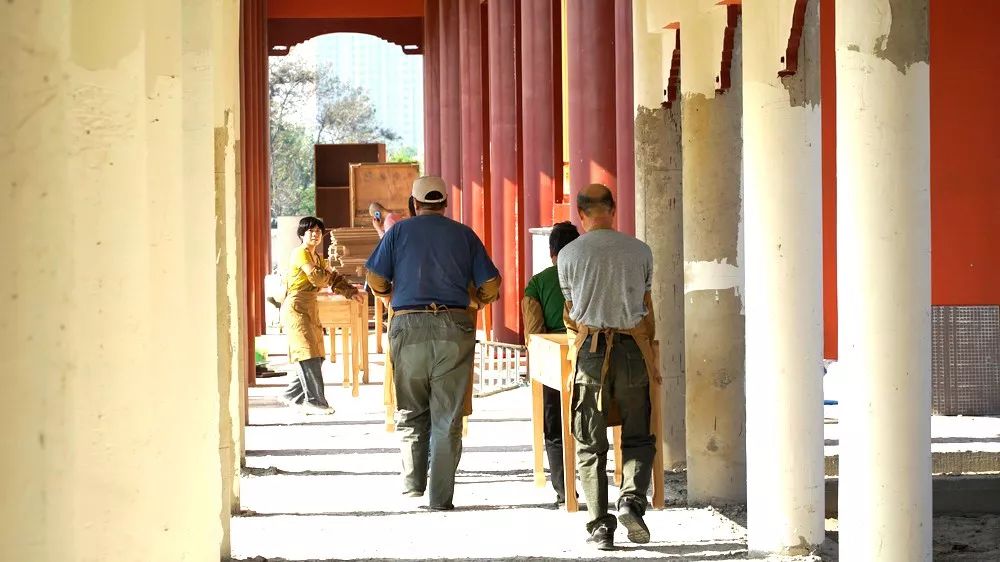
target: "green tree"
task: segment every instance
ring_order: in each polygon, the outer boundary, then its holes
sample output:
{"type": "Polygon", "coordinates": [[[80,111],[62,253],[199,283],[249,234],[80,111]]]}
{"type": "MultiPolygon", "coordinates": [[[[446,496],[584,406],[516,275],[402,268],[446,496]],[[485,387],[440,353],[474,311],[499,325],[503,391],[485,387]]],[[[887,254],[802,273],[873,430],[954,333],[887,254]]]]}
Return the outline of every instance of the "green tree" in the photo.
{"type": "Polygon", "coordinates": [[[409,146],[404,146],[400,145],[391,148],[387,157],[388,162],[417,162],[417,151],[415,147],[409,146]]]}
{"type": "Polygon", "coordinates": [[[300,57],[291,54],[283,57],[271,57],[269,89],[270,101],[271,199],[272,216],[315,214],[314,143],[348,143],[389,142],[399,138],[394,132],[379,125],[372,102],[363,88],[353,86],[337,78],[329,67],[314,68],[300,57]],[[310,112],[315,100],[315,113],[310,112]]]}
{"type": "Polygon", "coordinates": [[[317,75],[316,93],[319,106],[316,117],[316,143],[321,144],[388,142],[398,140],[399,136],[395,132],[380,126],[376,118],[376,110],[364,88],[351,86],[327,69],[317,75]]]}

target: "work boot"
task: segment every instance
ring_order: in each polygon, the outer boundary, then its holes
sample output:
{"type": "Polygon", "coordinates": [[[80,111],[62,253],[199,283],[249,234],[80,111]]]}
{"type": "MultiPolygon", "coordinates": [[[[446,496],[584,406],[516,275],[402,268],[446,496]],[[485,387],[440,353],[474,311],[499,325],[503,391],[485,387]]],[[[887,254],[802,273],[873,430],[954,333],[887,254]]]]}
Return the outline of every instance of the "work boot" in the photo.
{"type": "Polygon", "coordinates": [[[606,525],[602,524],[595,528],[586,542],[600,550],[607,551],[614,550],[613,539],[613,533],[606,525]]]}
{"type": "Polygon", "coordinates": [[[650,533],[637,506],[632,498],[627,497],[619,500],[618,513],[618,520],[627,530],[628,539],[632,542],[638,544],[644,544],[650,542],[650,533]]]}

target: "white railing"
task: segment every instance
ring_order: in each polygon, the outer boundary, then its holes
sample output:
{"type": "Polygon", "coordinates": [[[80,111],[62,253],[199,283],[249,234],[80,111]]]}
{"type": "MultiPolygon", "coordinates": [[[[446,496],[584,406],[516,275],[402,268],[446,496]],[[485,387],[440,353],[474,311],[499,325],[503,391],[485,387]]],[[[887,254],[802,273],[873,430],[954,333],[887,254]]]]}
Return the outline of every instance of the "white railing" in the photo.
{"type": "Polygon", "coordinates": [[[487,341],[478,341],[477,346],[477,354],[475,367],[473,395],[477,397],[487,396],[522,386],[526,383],[528,374],[527,367],[527,350],[525,346],[487,341]]]}

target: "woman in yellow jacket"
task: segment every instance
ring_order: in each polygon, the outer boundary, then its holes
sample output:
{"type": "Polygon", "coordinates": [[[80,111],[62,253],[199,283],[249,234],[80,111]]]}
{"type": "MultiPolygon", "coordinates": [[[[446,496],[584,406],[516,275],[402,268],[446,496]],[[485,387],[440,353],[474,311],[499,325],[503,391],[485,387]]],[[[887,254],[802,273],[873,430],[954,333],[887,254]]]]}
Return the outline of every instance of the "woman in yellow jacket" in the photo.
{"type": "Polygon", "coordinates": [[[287,294],[281,305],[281,321],[288,338],[289,361],[299,363],[300,369],[283,394],[283,401],[289,405],[300,405],[307,414],[331,414],[335,411],[326,400],[321,368],[325,355],[323,332],[319,319],[317,296],[321,289],[331,287],[334,292],[361,302],[365,301],[365,295],[329,265],[328,261],[320,257],[318,251],[323,241],[324,223],[316,217],[305,217],[300,221],[297,231],[302,243],[292,251],[286,276],[287,294]]]}

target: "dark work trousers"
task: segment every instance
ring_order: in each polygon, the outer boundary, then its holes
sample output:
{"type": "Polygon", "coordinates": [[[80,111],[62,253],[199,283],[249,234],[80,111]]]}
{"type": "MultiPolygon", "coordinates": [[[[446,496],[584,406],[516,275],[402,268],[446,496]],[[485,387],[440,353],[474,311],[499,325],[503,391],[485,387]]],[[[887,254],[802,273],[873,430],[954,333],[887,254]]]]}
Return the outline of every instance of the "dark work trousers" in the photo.
{"type": "Polygon", "coordinates": [[[543,385],[543,428],[545,447],[549,465],[552,486],[557,495],[557,501],[561,503],[565,501],[565,488],[563,456],[562,423],[562,417],[560,397],[560,391],[543,385]]]}
{"type": "Polygon", "coordinates": [[[283,393],[284,398],[296,404],[307,403],[322,407],[329,406],[325,396],[324,382],[321,368],[324,360],[323,356],[307,359],[299,362],[299,368],[296,373],[296,377],[289,385],[283,393]]]}
{"type": "Polygon", "coordinates": [[[473,322],[466,311],[445,311],[436,313],[424,312],[397,315],[393,318],[388,336],[394,367],[394,384],[397,402],[396,427],[402,438],[401,448],[404,492],[424,492],[428,485],[429,467],[429,507],[448,509],[453,507],[455,477],[462,450],[462,425],[464,398],[471,378],[475,347],[475,330],[473,322]]]}
{"type": "Polygon", "coordinates": [[[589,335],[579,350],[575,376],[572,421],[573,434],[577,441],[578,467],[590,518],[587,524],[588,533],[603,523],[612,531],[617,527],[617,519],[608,512],[608,489],[607,456],[610,447],[608,439],[606,415],[612,402],[616,403],[622,418],[622,465],[623,480],[618,504],[625,498],[632,498],[642,516],[648,504],[646,497],[650,487],[656,439],[650,433],[649,378],[641,352],[631,336],[615,333],[608,371],[601,385],[601,373],[607,342],[604,334],[589,335]],[[595,352],[591,352],[591,340],[594,336],[600,338],[595,352]]]}

